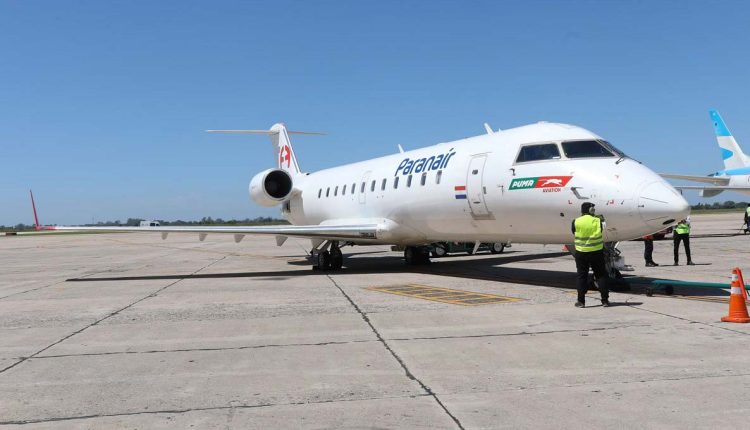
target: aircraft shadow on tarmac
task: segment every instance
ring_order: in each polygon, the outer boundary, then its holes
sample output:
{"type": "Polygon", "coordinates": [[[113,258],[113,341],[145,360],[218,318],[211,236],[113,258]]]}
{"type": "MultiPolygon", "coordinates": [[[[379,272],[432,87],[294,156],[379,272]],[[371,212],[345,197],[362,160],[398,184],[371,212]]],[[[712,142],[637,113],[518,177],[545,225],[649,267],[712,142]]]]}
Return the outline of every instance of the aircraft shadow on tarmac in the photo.
{"type": "MultiPolygon", "coordinates": [[[[567,252],[526,253],[516,252],[507,252],[501,255],[476,255],[470,258],[459,258],[443,257],[428,265],[420,266],[405,266],[402,258],[399,254],[374,256],[383,252],[364,252],[346,256],[344,270],[335,272],[313,272],[306,267],[305,270],[282,270],[274,271],[186,274],[72,278],[66,281],[76,282],[131,281],[154,280],[248,278],[279,281],[300,276],[315,276],[321,273],[331,273],[340,276],[364,274],[415,273],[530,285],[575,290],[576,286],[576,275],[573,259],[570,260],[570,270],[564,271],[532,268],[502,267],[506,264],[517,262],[544,263],[544,259],[553,259],[568,256],[567,252]]],[[[630,286],[629,294],[645,294],[652,281],[659,278],[625,275],[625,280],[630,286]]],[[[689,292],[690,296],[723,296],[729,294],[722,290],[698,288],[679,288],[677,293],[689,292]]],[[[308,262],[303,259],[290,261],[289,265],[302,266],[309,266],[308,262]]],[[[623,291],[613,284],[612,291],[623,291]]]]}

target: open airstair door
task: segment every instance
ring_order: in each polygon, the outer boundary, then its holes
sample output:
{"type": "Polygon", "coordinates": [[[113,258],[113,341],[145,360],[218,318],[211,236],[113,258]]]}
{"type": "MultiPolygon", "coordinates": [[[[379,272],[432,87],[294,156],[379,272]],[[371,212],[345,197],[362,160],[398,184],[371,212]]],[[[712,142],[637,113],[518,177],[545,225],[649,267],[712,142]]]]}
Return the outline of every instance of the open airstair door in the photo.
{"type": "Polygon", "coordinates": [[[485,202],[486,188],[483,182],[483,175],[485,163],[487,158],[487,154],[480,154],[472,157],[469,164],[467,175],[466,187],[467,197],[472,214],[476,218],[486,218],[490,217],[490,213],[485,202]]]}

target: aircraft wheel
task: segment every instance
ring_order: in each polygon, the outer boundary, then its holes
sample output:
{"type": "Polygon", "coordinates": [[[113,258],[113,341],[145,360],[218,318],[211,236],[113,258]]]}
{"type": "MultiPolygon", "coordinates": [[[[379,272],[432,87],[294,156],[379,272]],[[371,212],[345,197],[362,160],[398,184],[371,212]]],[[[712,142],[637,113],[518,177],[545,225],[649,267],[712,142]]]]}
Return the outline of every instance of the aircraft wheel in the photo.
{"type": "Polygon", "coordinates": [[[332,270],[340,270],[343,266],[343,255],[340,250],[336,250],[331,253],[330,260],[330,265],[332,270]]]}
{"type": "Polygon", "coordinates": [[[431,253],[433,257],[437,258],[446,256],[448,253],[446,244],[442,243],[437,243],[433,244],[433,249],[431,253]]]}
{"type": "Polygon", "coordinates": [[[490,252],[493,254],[498,254],[503,252],[504,250],[505,245],[502,243],[492,243],[490,247],[490,252]]]}
{"type": "Polygon", "coordinates": [[[405,248],[404,253],[404,258],[407,265],[413,265],[417,264],[416,261],[417,257],[416,256],[416,248],[411,246],[409,246],[405,248]]]}
{"type": "Polygon", "coordinates": [[[331,256],[328,251],[324,251],[319,253],[317,257],[317,270],[321,270],[323,271],[331,269],[331,256]]]}
{"type": "Polygon", "coordinates": [[[429,252],[426,247],[421,247],[407,246],[404,251],[404,255],[405,261],[407,265],[416,265],[427,264],[430,262],[429,257],[429,252]]]}

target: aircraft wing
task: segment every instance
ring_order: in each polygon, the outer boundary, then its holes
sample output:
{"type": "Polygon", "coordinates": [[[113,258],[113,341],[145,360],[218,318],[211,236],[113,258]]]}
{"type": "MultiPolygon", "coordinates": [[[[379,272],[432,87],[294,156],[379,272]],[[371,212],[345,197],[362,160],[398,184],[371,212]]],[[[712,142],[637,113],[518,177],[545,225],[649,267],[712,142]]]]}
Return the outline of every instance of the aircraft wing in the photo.
{"type": "MultiPolygon", "coordinates": [[[[672,179],[684,180],[696,182],[707,183],[715,185],[724,186],[729,185],[730,178],[726,177],[700,176],[684,175],[674,174],[660,173],[659,175],[665,178],[672,179]]],[[[680,188],[679,186],[674,188],[680,188]]]]}
{"type": "Polygon", "coordinates": [[[112,232],[144,232],[161,233],[164,239],[168,233],[197,233],[202,241],[207,234],[235,234],[235,241],[239,242],[245,235],[268,235],[286,237],[317,238],[335,240],[370,240],[375,239],[379,224],[369,223],[362,224],[336,225],[285,225],[263,226],[166,226],[144,227],[108,227],[45,226],[43,230],[62,231],[89,231],[112,232]]]}

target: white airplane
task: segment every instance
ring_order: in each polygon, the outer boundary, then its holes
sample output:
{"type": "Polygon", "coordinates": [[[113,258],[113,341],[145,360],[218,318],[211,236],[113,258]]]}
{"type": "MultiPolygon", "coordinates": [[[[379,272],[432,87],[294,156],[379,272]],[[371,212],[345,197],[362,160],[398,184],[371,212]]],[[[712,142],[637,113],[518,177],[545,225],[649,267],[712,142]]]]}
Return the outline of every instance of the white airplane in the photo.
{"type": "Polygon", "coordinates": [[[87,230],[160,232],[163,239],[170,233],[197,233],[200,240],[213,233],[233,234],[237,243],[247,234],[273,235],[280,246],[289,236],[312,239],[311,264],[318,269],[341,269],[343,260],[341,247],[345,245],[390,244],[404,247],[405,261],[410,264],[427,263],[429,256],[426,245],[442,241],[557,244],[572,244],[571,223],[580,213],[581,204],[586,201],[596,203],[597,213],[606,217],[605,241],[614,242],[636,238],[659,231],[688,215],[689,204],[669,183],[639,162],[631,159],[597,135],[578,126],[541,122],[494,133],[487,125],[487,134],[404,152],[387,156],[310,173],[302,172],[289,139],[290,131],[282,124],[274,124],[270,130],[208,130],[214,132],[269,135],[275,152],[277,166],[258,173],[250,182],[249,193],[254,203],[266,207],[280,205],[282,214],[292,225],[252,227],[189,226],[123,227],[47,227],[56,230],[87,230]]]}
{"type": "Polygon", "coordinates": [[[718,111],[710,109],[709,113],[712,120],[714,129],[721,152],[725,169],[706,176],[697,176],[665,173],[660,175],[666,178],[705,183],[711,185],[703,186],[691,186],[675,185],[674,187],[681,190],[698,190],[700,197],[713,197],[724,191],[734,191],[750,195],[750,158],[742,150],[722,119],[718,111]]]}

